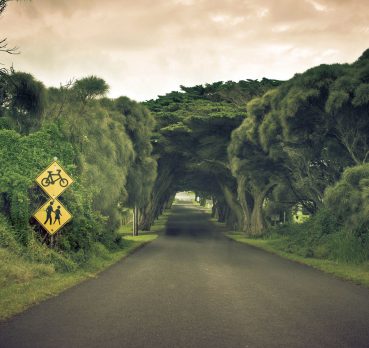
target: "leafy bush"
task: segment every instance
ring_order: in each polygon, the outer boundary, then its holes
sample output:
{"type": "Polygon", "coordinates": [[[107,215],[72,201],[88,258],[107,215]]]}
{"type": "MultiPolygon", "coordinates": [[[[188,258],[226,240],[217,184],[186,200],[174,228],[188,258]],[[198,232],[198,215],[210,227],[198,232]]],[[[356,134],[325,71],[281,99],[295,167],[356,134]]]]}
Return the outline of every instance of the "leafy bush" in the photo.
{"type": "Polygon", "coordinates": [[[345,170],[341,179],[333,186],[327,189],[325,193],[325,204],[332,214],[336,215],[348,230],[355,230],[364,225],[369,226],[369,164],[363,164],[345,170]]]}
{"type": "Polygon", "coordinates": [[[299,225],[292,224],[274,229],[277,234],[285,236],[286,238],[283,245],[283,250],[293,252],[305,256],[314,256],[320,258],[326,258],[343,262],[360,263],[369,260],[369,164],[365,164],[349,168],[345,170],[340,180],[334,185],[326,190],[324,198],[325,206],[314,216],[308,221],[299,225]]]}
{"type": "Polygon", "coordinates": [[[333,259],[340,261],[354,263],[358,264],[364,262],[369,259],[369,237],[364,240],[359,239],[355,233],[348,231],[343,230],[336,234],[335,234],[330,243],[330,254],[333,259]]]}

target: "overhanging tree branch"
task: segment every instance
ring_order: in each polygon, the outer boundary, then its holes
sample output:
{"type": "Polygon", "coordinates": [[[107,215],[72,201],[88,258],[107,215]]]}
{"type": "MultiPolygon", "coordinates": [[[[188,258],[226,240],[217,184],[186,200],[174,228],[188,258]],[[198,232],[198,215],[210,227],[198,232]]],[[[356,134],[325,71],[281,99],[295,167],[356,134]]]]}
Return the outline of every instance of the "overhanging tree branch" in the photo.
{"type": "Polygon", "coordinates": [[[8,47],[7,38],[3,38],[5,39],[0,39],[0,52],[4,52],[10,54],[19,54],[18,47],[14,47],[10,48],[8,47]]]}
{"type": "Polygon", "coordinates": [[[8,0],[0,0],[0,14],[5,10],[8,0]]]}

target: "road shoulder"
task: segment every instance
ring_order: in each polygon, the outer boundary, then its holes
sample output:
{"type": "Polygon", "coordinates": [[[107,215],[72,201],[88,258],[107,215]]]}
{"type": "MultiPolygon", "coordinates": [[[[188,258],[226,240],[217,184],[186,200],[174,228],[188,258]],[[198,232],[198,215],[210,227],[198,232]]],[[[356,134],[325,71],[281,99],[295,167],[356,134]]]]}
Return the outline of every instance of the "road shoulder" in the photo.
{"type": "Polygon", "coordinates": [[[369,264],[360,265],[341,263],[328,260],[313,258],[307,258],[278,249],[275,245],[276,240],[270,239],[260,239],[246,237],[244,234],[237,232],[225,232],[224,235],[228,238],[236,242],[246,244],[263,250],[272,253],[289,260],[312,267],[341,279],[365,286],[369,288],[369,264]]]}

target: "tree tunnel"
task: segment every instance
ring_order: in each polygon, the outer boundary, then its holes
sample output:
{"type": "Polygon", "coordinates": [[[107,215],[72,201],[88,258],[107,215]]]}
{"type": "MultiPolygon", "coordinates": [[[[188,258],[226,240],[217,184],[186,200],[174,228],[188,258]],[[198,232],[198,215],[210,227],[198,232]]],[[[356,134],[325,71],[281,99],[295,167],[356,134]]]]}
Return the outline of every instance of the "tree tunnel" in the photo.
{"type": "Polygon", "coordinates": [[[153,152],[157,158],[158,170],[153,192],[152,204],[146,212],[143,226],[148,228],[151,219],[155,218],[174,197],[175,192],[188,190],[197,192],[204,197],[213,200],[213,214],[232,228],[254,235],[263,234],[268,223],[292,219],[293,210],[299,207],[312,215],[322,208],[325,194],[328,188],[338,182],[345,168],[365,164],[369,160],[368,78],[368,55],[367,51],[352,65],[323,65],[315,67],[284,82],[265,79],[234,82],[222,82],[189,88],[183,86],[181,92],[173,92],[145,103],[154,115],[156,123],[153,139],[153,152]]]}
{"type": "Polygon", "coordinates": [[[250,194],[240,199],[239,184],[232,170],[229,154],[229,149],[232,131],[238,128],[246,118],[246,104],[248,100],[263,93],[269,89],[278,85],[278,81],[264,79],[260,82],[251,80],[238,83],[223,84],[219,83],[203,87],[183,88],[183,92],[173,92],[154,101],[150,101],[145,104],[154,114],[157,124],[153,139],[153,151],[158,159],[158,172],[150,203],[142,209],[141,228],[148,229],[152,222],[172,201],[176,192],[185,191],[192,191],[198,193],[201,198],[213,200],[213,215],[221,222],[226,222],[231,228],[257,233],[263,229],[265,222],[261,210],[266,197],[270,193],[270,189],[250,194]]]}

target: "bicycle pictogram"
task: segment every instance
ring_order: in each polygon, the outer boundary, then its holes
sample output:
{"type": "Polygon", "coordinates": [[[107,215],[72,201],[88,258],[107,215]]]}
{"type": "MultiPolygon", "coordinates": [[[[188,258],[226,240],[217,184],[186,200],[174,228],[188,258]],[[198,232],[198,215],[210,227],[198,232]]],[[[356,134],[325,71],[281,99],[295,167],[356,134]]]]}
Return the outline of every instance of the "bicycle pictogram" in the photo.
{"type": "Polygon", "coordinates": [[[61,174],[61,170],[57,168],[56,173],[54,173],[51,171],[47,171],[49,175],[41,180],[41,184],[45,187],[48,187],[49,185],[53,185],[57,182],[59,181],[59,185],[62,187],[67,187],[69,183],[68,180],[68,179],[62,177],[61,174]]]}

